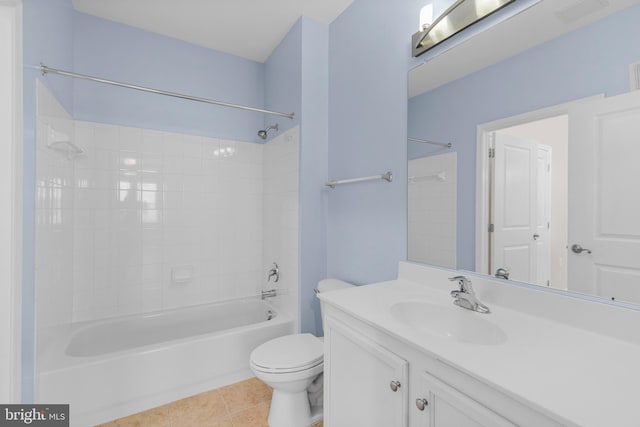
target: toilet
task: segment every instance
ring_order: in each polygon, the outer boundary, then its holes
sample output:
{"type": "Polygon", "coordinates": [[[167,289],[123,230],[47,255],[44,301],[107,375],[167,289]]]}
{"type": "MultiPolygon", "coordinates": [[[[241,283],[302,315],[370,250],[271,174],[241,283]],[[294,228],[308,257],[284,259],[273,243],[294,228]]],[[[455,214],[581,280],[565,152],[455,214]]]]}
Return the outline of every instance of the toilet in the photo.
{"type": "MultiPolygon", "coordinates": [[[[279,337],[265,343],[254,349],[250,356],[250,366],[256,377],[274,389],[273,393],[268,421],[270,427],[306,427],[318,422],[322,419],[322,406],[311,406],[307,391],[322,372],[324,367],[323,340],[308,333],[302,333],[279,337]]],[[[317,293],[321,293],[353,287],[354,285],[335,279],[325,279],[318,282],[317,293]]],[[[321,304],[321,315],[324,324],[324,317],[321,304]]]]}

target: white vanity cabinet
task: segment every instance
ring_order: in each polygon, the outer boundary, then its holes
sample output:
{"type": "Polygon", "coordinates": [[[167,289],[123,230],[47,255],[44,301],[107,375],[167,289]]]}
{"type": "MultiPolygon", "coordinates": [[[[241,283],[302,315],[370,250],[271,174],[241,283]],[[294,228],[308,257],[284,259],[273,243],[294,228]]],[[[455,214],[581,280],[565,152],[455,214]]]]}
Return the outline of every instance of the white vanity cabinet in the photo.
{"type": "Polygon", "coordinates": [[[511,427],[515,426],[556,427],[567,425],[538,412],[505,394],[449,365],[444,361],[338,309],[327,307],[325,327],[324,427],[511,427]]]}
{"type": "Polygon", "coordinates": [[[402,358],[342,323],[331,319],[328,323],[328,330],[325,334],[325,348],[330,348],[327,358],[325,353],[325,371],[331,374],[324,376],[325,393],[324,426],[408,427],[407,407],[408,409],[408,362],[402,358]]]}
{"type": "Polygon", "coordinates": [[[465,427],[469,426],[568,427],[639,427],[637,386],[640,381],[640,342],[635,325],[640,324],[640,312],[571,297],[542,292],[502,280],[473,276],[474,286],[479,298],[491,308],[491,313],[477,313],[455,305],[450,293],[452,286],[448,279],[460,272],[401,262],[397,279],[318,294],[323,309],[325,332],[324,410],[326,427],[465,427]]]}
{"type": "Polygon", "coordinates": [[[417,396],[415,403],[417,410],[423,413],[416,417],[417,423],[420,427],[517,427],[513,423],[478,403],[454,388],[425,372],[421,375],[417,389],[417,396]]]}

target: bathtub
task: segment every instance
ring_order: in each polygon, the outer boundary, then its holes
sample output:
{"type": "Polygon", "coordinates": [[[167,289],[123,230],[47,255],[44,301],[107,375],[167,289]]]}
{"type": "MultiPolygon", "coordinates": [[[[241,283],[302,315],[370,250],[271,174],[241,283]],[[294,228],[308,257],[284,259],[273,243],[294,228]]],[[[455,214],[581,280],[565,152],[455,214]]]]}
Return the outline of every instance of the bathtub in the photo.
{"type": "Polygon", "coordinates": [[[59,403],[70,404],[71,426],[92,426],[238,381],[252,376],[248,363],[250,353],[254,348],[270,339],[294,332],[293,321],[270,305],[258,299],[244,299],[150,314],[77,324],[62,331],[49,331],[42,340],[36,386],[36,402],[50,404],[59,403]]]}

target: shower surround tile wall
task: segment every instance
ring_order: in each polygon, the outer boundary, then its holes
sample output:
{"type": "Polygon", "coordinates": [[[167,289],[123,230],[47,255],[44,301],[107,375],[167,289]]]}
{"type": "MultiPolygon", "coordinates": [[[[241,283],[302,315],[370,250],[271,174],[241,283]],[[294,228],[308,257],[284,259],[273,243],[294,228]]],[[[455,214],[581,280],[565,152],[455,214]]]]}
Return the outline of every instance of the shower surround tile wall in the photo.
{"type": "Polygon", "coordinates": [[[85,141],[88,158],[77,161],[78,175],[76,182],[76,220],[74,321],[150,311],[255,294],[259,269],[260,252],[255,250],[261,243],[259,221],[261,217],[260,200],[261,151],[258,145],[163,132],[77,121],[76,134],[79,141],[85,141]],[[229,211],[250,208],[248,215],[229,211]],[[240,251],[239,240],[247,245],[248,251],[240,251]],[[172,276],[181,275],[181,279],[172,280],[172,276]],[[221,257],[226,246],[227,256],[221,257]]]}
{"type": "Polygon", "coordinates": [[[456,265],[457,176],[457,153],[454,152],[408,160],[408,259],[412,261],[443,266],[455,269],[456,265]]]}
{"type": "Polygon", "coordinates": [[[264,144],[260,144],[73,120],[44,86],[39,85],[37,179],[37,276],[36,281],[38,329],[96,319],[168,309],[237,298],[256,296],[266,284],[266,273],[272,262],[279,262],[282,274],[277,286],[280,295],[273,302],[295,320],[297,311],[298,257],[298,127],[294,128],[264,144]],[[66,134],[85,151],[85,155],[72,161],[46,147],[47,124],[66,134]]]}
{"type": "MultiPolygon", "coordinates": [[[[271,261],[279,261],[283,270],[297,279],[297,144],[285,144],[296,151],[291,153],[273,148],[285,145],[277,140],[266,145],[78,121],[75,130],[77,139],[87,152],[87,157],[76,162],[75,208],[74,287],[73,322],[166,309],[257,295],[265,281],[267,268],[271,261]],[[273,187],[266,184],[263,191],[263,151],[278,153],[270,158],[268,170],[285,171],[289,173],[275,175],[281,180],[276,185],[295,191],[295,198],[287,206],[286,221],[272,225],[272,214],[264,218],[263,197],[270,202],[273,187]],[[271,235],[263,240],[263,221],[267,224],[271,235]],[[286,251],[279,247],[285,238],[287,245],[296,244],[286,251]],[[270,255],[267,265],[262,258],[263,251],[270,255]],[[295,157],[295,167],[289,165],[295,157]]],[[[269,208],[277,211],[281,203],[270,203],[269,208]]],[[[293,139],[295,130],[279,138],[293,139]]]]}

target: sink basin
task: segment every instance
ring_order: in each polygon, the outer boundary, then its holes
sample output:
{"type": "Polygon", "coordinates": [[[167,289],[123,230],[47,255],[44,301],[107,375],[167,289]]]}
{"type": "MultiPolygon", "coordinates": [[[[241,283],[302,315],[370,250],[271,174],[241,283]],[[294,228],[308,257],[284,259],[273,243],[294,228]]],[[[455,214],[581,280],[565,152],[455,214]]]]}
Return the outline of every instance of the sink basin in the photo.
{"type": "Polygon", "coordinates": [[[481,345],[495,345],[503,343],[508,339],[502,329],[486,319],[487,315],[463,309],[452,304],[450,307],[437,305],[426,302],[410,301],[412,302],[400,302],[393,305],[390,309],[392,315],[398,320],[423,333],[463,343],[481,345]]]}

